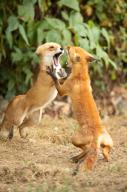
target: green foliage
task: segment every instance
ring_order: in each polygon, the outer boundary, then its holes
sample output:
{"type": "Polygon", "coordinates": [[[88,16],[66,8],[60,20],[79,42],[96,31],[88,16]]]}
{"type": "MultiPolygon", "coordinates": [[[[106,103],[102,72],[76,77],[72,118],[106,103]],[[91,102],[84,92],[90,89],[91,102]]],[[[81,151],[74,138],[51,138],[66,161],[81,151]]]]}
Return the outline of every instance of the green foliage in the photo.
{"type": "Polygon", "coordinates": [[[119,75],[127,72],[124,65],[127,61],[127,54],[125,54],[127,47],[125,40],[127,40],[127,35],[125,27],[127,24],[127,14],[126,16],[127,4],[124,0],[118,0],[118,5],[114,0],[110,1],[108,0],[104,1],[98,0],[88,0],[84,2],[83,0],[61,0],[57,1],[47,0],[29,0],[17,1],[19,0],[10,1],[4,0],[6,1],[0,1],[0,30],[1,34],[0,39],[0,75],[1,79],[0,84],[0,93],[7,97],[11,97],[13,95],[25,92],[31,83],[32,75],[32,70],[38,62],[37,56],[35,54],[35,50],[38,45],[48,41],[58,42],[64,46],[67,45],[72,44],[80,46],[89,51],[97,57],[99,62],[91,65],[91,75],[96,85],[103,89],[106,82],[103,75],[106,73],[109,80],[116,80],[118,72],[119,70],[119,75]],[[117,25],[121,26],[119,30],[117,25]]]}
{"type": "MultiPolygon", "coordinates": [[[[106,72],[106,77],[104,83],[112,84],[111,83],[111,82],[122,83],[126,83],[127,73],[127,21],[127,1],[125,0],[111,0],[113,1],[107,0],[104,1],[100,0],[89,0],[85,1],[81,0],[81,12],[84,18],[85,18],[85,22],[89,22],[87,21],[91,20],[102,28],[104,28],[104,30],[103,34],[105,37],[107,41],[108,45],[108,50],[106,51],[111,60],[108,64],[109,65],[106,69],[106,71],[105,70],[101,70],[102,75],[106,72]],[[110,64],[113,65],[112,61],[116,62],[117,70],[115,70],[112,68],[110,68],[110,64]]],[[[102,82],[100,81],[99,85],[102,82]]],[[[93,74],[96,75],[96,73],[93,74]]],[[[101,79],[104,80],[104,78],[101,79]]]]}

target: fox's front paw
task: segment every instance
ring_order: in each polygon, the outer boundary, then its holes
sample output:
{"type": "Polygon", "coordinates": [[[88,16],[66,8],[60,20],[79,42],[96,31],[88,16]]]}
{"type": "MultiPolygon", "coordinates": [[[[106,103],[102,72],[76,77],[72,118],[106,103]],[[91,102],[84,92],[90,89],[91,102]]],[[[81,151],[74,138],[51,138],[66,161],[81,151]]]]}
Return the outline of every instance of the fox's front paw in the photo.
{"type": "Polygon", "coordinates": [[[19,133],[21,138],[26,139],[28,136],[28,130],[27,129],[23,129],[19,128],[19,133]]]}
{"type": "Polygon", "coordinates": [[[13,136],[11,138],[11,133],[9,129],[2,129],[4,130],[0,130],[0,140],[7,141],[7,140],[12,138],[13,136]]]}
{"type": "Polygon", "coordinates": [[[54,81],[58,80],[57,79],[56,75],[53,69],[54,68],[47,67],[47,74],[51,76],[54,81]]]}

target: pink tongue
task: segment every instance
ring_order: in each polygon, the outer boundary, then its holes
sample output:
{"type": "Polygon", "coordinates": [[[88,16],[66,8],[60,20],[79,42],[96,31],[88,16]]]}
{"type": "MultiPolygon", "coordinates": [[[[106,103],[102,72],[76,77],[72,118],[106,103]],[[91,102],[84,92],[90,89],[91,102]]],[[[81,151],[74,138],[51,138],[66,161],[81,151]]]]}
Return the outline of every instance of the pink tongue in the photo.
{"type": "Polygon", "coordinates": [[[54,58],[54,63],[57,67],[58,63],[57,58],[55,56],[54,58]]]}

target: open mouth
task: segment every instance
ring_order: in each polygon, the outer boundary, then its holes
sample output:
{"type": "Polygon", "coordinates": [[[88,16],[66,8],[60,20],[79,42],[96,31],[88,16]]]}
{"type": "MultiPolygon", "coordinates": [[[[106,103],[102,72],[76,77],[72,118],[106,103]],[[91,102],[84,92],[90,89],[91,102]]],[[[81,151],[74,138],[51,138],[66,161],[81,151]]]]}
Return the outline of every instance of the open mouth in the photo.
{"type": "Polygon", "coordinates": [[[62,52],[58,52],[60,53],[56,53],[53,57],[54,65],[57,67],[59,64],[59,58],[61,54],[62,56],[62,52]]]}

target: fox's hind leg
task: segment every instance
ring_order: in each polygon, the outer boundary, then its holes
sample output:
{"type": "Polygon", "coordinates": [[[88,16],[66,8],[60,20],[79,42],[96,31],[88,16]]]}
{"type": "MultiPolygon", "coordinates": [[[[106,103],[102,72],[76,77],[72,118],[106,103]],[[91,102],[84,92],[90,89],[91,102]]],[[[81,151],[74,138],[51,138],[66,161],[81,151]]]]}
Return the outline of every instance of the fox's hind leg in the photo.
{"type": "Polygon", "coordinates": [[[88,146],[91,142],[93,138],[94,137],[88,136],[81,135],[83,134],[79,131],[72,137],[72,144],[76,146],[77,147],[81,148],[83,151],[83,152],[78,155],[71,158],[73,160],[71,161],[77,162],[83,158],[86,154],[88,149],[88,146]]]}
{"type": "Polygon", "coordinates": [[[25,118],[23,122],[19,127],[19,133],[21,137],[22,138],[26,138],[28,135],[28,130],[25,129],[28,128],[29,128],[36,125],[36,126],[40,124],[42,116],[42,110],[37,110],[39,111],[36,111],[31,114],[26,118],[25,118]]]}
{"type": "Polygon", "coordinates": [[[72,162],[77,163],[83,159],[84,159],[88,151],[87,149],[85,150],[79,154],[75,156],[74,156],[71,158],[72,162]]]}
{"type": "Polygon", "coordinates": [[[13,133],[14,125],[5,119],[4,119],[2,123],[0,125],[0,139],[5,140],[14,138],[13,137],[13,133]]]}
{"type": "Polygon", "coordinates": [[[97,145],[93,143],[94,144],[90,144],[92,145],[88,147],[90,148],[86,151],[87,152],[83,154],[83,153],[79,155],[83,155],[82,157],[80,156],[80,160],[78,157],[78,160],[76,168],[73,173],[73,175],[76,175],[78,171],[91,171],[93,168],[96,162],[98,156],[98,152],[97,145]]]}

